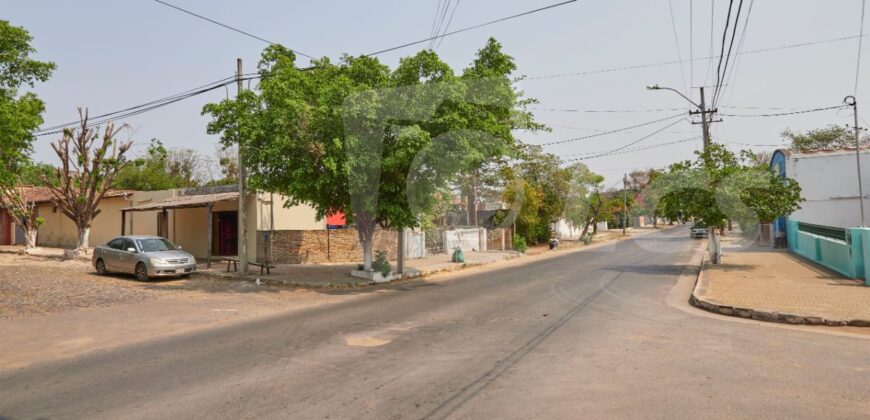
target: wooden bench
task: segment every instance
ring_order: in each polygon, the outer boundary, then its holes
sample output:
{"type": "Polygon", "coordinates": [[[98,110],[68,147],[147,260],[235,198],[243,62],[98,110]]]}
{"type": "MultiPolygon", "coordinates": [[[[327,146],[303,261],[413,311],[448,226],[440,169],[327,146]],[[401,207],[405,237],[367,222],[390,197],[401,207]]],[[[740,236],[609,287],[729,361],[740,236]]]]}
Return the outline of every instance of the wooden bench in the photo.
{"type": "MultiPolygon", "coordinates": [[[[269,264],[252,262],[248,262],[249,266],[250,265],[256,266],[260,268],[260,274],[262,275],[265,269],[265,274],[271,274],[270,270],[276,266],[269,264]]],[[[223,259],[227,262],[227,272],[230,272],[232,266],[232,271],[238,271],[238,267],[239,259],[227,257],[223,259]]]]}

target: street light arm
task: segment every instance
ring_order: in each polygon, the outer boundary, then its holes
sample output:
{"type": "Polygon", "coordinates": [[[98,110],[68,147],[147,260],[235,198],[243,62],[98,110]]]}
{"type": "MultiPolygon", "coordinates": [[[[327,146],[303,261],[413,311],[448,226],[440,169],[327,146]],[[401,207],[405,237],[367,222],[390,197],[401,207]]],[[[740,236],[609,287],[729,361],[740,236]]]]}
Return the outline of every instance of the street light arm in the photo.
{"type": "Polygon", "coordinates": [[[682,93],[675,89],[667,87],[663,87],[656,85],[651,85],[653,86],[648,86],[648,89],[653,90],[668,90],[677,93],[677,94],[685,99],[693,105],[698,108],[700,108],[700,105],[696,103],[682,93]]]}

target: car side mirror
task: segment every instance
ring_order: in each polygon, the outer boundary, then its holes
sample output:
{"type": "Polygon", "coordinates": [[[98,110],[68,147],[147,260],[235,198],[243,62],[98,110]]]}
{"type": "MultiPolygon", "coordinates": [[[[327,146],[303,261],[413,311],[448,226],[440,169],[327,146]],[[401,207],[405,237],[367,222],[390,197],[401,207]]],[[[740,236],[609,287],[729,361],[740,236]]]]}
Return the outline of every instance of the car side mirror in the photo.
{"type": "Polygon", "coordinates": [[[136,249],[132,247],[128,248],[127,247],[127,251],[133,253],[137,252],[136,251],[136,249]]]}

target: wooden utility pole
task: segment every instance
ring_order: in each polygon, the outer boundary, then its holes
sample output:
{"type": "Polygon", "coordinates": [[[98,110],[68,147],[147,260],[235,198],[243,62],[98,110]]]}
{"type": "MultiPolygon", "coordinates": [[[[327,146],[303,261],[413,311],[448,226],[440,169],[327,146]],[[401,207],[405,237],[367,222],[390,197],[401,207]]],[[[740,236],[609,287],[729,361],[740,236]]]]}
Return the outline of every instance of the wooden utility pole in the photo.
{"type": "MultiPolygon", "coordinates": [[[[238,177],[239,185],[238,192],[239,196],[238,203],[238,247],[237,245],[241,274],[248,274],[248,259],[246,245],[247,234],[246,223],[246,171],[243,158],[242,138],[238,139],[238,177]]],[[[242,59],[237,57],[237,71],[236,75],[237,87],[237,97],[240,96],[243,90],[243,75],[242,59]]]]}

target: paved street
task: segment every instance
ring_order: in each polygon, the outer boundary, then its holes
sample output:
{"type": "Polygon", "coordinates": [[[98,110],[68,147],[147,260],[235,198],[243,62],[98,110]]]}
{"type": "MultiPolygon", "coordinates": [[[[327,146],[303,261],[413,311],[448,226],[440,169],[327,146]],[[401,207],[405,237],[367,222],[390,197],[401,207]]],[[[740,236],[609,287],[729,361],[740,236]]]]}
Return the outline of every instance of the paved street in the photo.
{"type": "Polygon", "coordinates": [[[870,339],[768,325],[701,314],[668,305],[668,297],[701,242],[689,239],[684,227],[599,247],[498,270],[468,273],[449,281],[417,284],[369,293],[365,298],[242,324],[0,373],[0,417],[23,418],[349,418],[486,418],[672,417],[859,418],[870,414],[867,385],[870,381],[870,339]]]}

